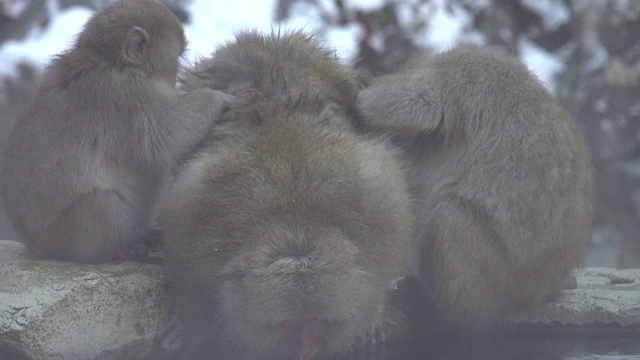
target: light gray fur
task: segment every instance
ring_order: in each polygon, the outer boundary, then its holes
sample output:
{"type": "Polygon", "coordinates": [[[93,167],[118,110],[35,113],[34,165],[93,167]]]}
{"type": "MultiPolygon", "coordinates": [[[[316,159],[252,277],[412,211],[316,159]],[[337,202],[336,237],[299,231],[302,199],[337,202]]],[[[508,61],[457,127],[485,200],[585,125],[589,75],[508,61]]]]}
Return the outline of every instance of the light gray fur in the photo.
{"type": "Polygon", "coordinates": [[[358,102],[364,115],[365,128],[390,135],[412,163],[408,177],[418,204],[415,235],[421,269],[418,274],[421,283],[433,293],[438,311],[455,326],[466,328],[486,325],[510,315],[531,311],[557,294],[574,268],[580,264],[589,235],[593,208],[593,176],[587,145],[574,119],[558,105],[540,82],[516,59],[493,49],[460,47],[435,56],[418,59],[403,72],[382,78],[360,93],[358,102]]]}
{"type": "Polygon", "coordinates": [[[165,175],[182,155],[201,139],[230,96],[217,92],[202,89],[180,97],[174,89],[179,57],[184,49],[184,37],[181,25],[163,5],[150,1],[129,1],[117,1],[96,14],[88,23],[73,48],[55,57],[46,70],[33,105],[17,122],[9,139],[3,175],[2,192],[9,217],[19,236],[36,257],[88,262],[130,259],[135,257],[152,223],[152,207],[158,186],[165,175]],[[140,27],[153,36],[141,63],[133,63],[123,56],[129,30],[136,26],[140,27]]]}

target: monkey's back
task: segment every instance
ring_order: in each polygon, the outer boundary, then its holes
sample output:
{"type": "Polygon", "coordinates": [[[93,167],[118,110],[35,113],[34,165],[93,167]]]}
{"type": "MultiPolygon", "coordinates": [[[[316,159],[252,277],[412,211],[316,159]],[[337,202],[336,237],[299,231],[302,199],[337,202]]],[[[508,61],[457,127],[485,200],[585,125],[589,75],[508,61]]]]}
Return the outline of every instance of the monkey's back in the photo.
{"type": "Polygon", "coordinates": [[[428,260],[425,271],[440,297],[440,306],[457,321],[476,323],[530,310],[555,296],[583,257],[589,234],[593,207],[593,178],[588,149],[581,131],[573,120],[518,60],[487,49],[459,48],[434,57],[426,67],[432,78],[432,85],[442,107],[441,137],[434,136],[433,146],[420,150],[424,165],[415,178],[428,202],[418,218],[429,219],[432,229],[426,229],[419,237],[431,239],[424,247],[428,260]],[[467,257],[467,264],[458,262],[467,257]]]}
{"type": "Polygon", "coordinates": [[[281,334],[280,326],[297,319],[319,319],[327,351],[350,349],[353,342],[365,333],[380,316],[390,281],[403,274],[408,254],[412,217],[404,178],[391,150],[384,143],[346,132],[336,131],[309,117],[321,116],[314,111],[291,111],[291,106],[266,105],[270,110],[259,110],[260,122],[247,127],[235,128],[227,139],[219,138],[194,156],[180,171],[163,200],[167,276],[176,287],[173,293],[188,322],[197,322],[207,304],[216,304],[218,327],[225,341],[250,352],[267,352],[276,344],[281,334]],[[265,332],[267,323],[276,328],[265,332]]]}
{"type": "MultiPolygon", "coordinates": [[[[110,71],[88,57],[78,57],[72,51],[57,57],[46,71],[32,107],[16,123],[8,141],[3,172],[3,194],[8,214],[21,240],[27,244],[65,251],[54,234],[51,228],[69,208],[83,196],[99,191],[116,191],[125,199],[137,199],[143,201],[151,197],[151,193],[141,196],[146,190],[140,186],[142,178],[147,180],[160,177],[158,164],[137,162],[133,144],[138,143],[145,128],[145,121],[152,122],[153,112],[145,112],[138,108],[135,100],[149,95],[140,82],[134,86],[124,85],[135,82],[131,73],[107,75],[102,73],[110,71]],[[50,246],[42,246],[42,242],[51,242],[50,246]]],[[[145,142],[140,142],[140,146],[146,146],[145,142]]],[[[142,209],[147,205],[138,204],[142,209]]]]}
{"type": "Polygon", "coordinates": [[[435,56],[417,58],[401,73],[383,77],[359,94],[358,102],[364,115],[364,129],[388,134],[406,153],[412,164],[407,173],[418,204],[415,238],[421,265],[419,276],[433,294],[440,313],[453,324],[464,328],[486,325],[510,315],[530,311],[557,294],[573,269],[581,261],[589,233],[593,207],[593,175],[587,145],[577,124],[554,100],[542,85],[519,60],[490,49],[460,47],[435,56]]]}

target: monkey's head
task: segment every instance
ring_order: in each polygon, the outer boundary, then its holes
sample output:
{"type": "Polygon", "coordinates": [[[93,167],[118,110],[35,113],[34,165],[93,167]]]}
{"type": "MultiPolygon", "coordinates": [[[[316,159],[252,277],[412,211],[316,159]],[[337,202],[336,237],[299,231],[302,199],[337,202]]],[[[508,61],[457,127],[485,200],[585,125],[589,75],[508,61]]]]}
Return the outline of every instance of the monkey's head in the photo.
{"type": "Polygon", "coordinates": [[[311,359],[314,354],[332,354],[350,351],[374,326],[379,319],[391,281],[397,277],[411,229],[409,201],[402,173],[390,150],[382,143],[361,138],[349,132],[333,132],[306,118],[317,114],[300,113],[290,114],[285,110],[252,128],[239,139],[220,140],[209,150],[202,152],[184,166],[163,205],[168,264],[188,289],[196,289],[197,297],[210,297],[211,311],[219,317],[224,338],[236,347],[254,354],[285,354],[279,358],[311,359]]]}
{"type": "Polygon", "coordinates": [[[174,87],[179,65],[179,58],[185,49],[186,43],[183,28],[176,16],[161,3],[153,0],[119,0],[101,10],[87,22],[76,43],[76,49],[80,51],[88,51],[92,54],[98,56],[110,65],[117,66],[138,68],[147,75],[167,82],[174,87]]]}
{"type": "Polygon", "coordinates": [[[355,104],[359,89],[358,76],[354,70],[341,64],[334,53],[323,48],[317,38],[299,31],[283,32],[274,32],[265,35],[255,31],[239,32],[235,40],[218,48],[211,59],[206,59],[195,65],[182,80],[187,90],[206,87],[235,95],[247,90],[259,92],[266,98],[287,94],[291,94],[300,89],[312,93],[325,101],[347,108],[355,104]]]}

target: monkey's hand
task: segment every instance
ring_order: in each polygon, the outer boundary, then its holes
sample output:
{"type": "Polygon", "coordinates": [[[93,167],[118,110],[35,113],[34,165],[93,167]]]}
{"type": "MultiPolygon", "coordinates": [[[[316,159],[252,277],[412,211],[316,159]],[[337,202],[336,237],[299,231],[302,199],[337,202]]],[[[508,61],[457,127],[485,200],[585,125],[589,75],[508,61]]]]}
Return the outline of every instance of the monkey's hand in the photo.
{"type": "Polygon", "coordinates": [[[223,113],[228,107],[229,102],[233,100],[233,96],[217,91],[206,89],[198,89],[181,96],[178,95],[177,101],[171,104],[172,108],[165,111],[170,113],[164,116],[168,118],[164,125],[163,133],[165,136],[165,141],[164,146],[160,147],[165,152],[161,158],[165,161],[168,166],[173,166],[176,161],[193,149],[196,144],[204,138],[215,125],[216,122],[221,118],[223,113]]]}
{"type": "Polygon", "coordinates": [[[183,100],[187,108],[198,117],[204,116],[208,119],[214,122],[218,120],[221,116],[228,108],[230,103],[234,98],[234,96],[216,90],[206,89],[198,89],[185,94],[183,100]]]}
{"type": "Polygon", "coordinates": [[[413,326],[408,315],[414,310],[416,298],[415,280],[405,278],[396,279],[394,282],[394,288],[390,290],[380,321],[372,327],[371,331],[367,333],[361,346],[353,356],[354,359],[358,359],[385,358],[389,356],[395,358],[392,354],[403,351],[408,344],[408,338],[413,326]]]}

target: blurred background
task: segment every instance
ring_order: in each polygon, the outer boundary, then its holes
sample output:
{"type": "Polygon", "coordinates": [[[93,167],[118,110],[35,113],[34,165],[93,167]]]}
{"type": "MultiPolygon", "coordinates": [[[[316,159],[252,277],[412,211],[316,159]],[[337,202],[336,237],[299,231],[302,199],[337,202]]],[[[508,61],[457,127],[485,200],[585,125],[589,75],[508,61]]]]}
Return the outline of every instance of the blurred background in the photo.
{"type": "MultiPolygon", "coordinates": [[[[233,39],[234,32],[247,27],[265,31],[275,28],[301,28],[316,34],[348,64],[355,65],[364,75],[375,76],[395,71],[413,54],[439,52],[460,43],[502,46],[522,59],[580,124],[590,144],[597,180],[597,210],[585,266],[640,267],[640,1],[628,0],[275,0],[254,1],[249,0],[163,0],[185,25],[190,48],[183,60],[187,64],[214,51],[217,45],[233,39]]],[[[42,69],[51,57],[69,46],[84,23],[95,10],[110,2],[106,0],[0,0],[0,146],[4,146],[12,125],[30,102],[42,69]]],[[[0,239],[13,239],[14,235],[2,209],[0,213],[0,239]]]]}

